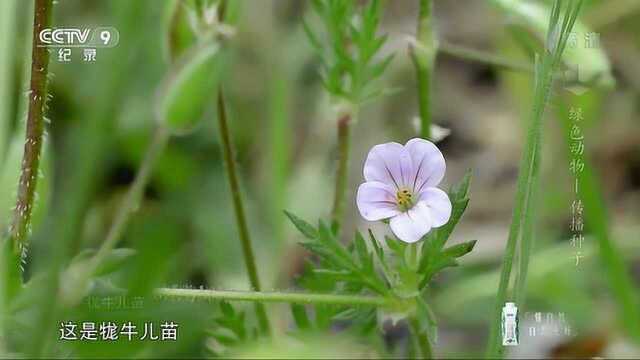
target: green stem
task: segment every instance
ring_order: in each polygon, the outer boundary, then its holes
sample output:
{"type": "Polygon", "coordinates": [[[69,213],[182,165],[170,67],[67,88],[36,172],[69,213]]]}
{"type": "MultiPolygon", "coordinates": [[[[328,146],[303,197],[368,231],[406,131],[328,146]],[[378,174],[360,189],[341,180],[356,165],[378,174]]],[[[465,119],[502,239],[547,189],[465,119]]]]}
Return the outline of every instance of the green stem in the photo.
{"type": "Polygon", "coordinates": [[[337,126],[338,152],[338,161],[335,182],[335,189],[332,213],[331,215],[334,228],[339,230],[343,218],[345,203],[346,192],[348,183],[348,176],[349,156],[352,118],[351,114],[344,114],[338,119],[337,126]]]}
{"type": "Polygon", "coordinates": [[[106,239],[101,246],[93,258],[88,273],[90,274],[100,265],[113,249],[121,237],[127,223],[133,213],[138,209],[144,193],[144,190],[149,180],[155,161],[165,148],[169,138],[169,134],[167,130],[161,127],[158,127],[142,161],[141,166],[136,176],[118,210],[116,217],[109,230],[106,239]]]}
{"type": "MultiPolygon", "coordinates": [[[[520,163],[520,171],[517,182],[517,190],[514,209],[505,251],[493,316],[491,320],[487,357],[491,358],[500,357],[501,349],[498,339],[498,331],[500,327],[500,315],[502,307],[507,298],[507,291],[511,277],[511,273],[516,247],[524,223],[523,216],[528,217],[533,216],[532,193],[537,183],[539,169],[540,145],[542,117],[549,95],[549,89],[553,78],[550,63],[546,62],[550,59],[546,56],[542,68],[541,82],[536,84],[534,99],[534,106],[527,133],[525,146],[520,163]]],[[[527,258],[520,257],[521,270],[519,272],[518,284],[523,285],[528,264],[528,251],[520,254],[527,256],[527,258]]],[[[521,244],[526,250],[531,244],[521,244]]],[[[526,236],[526,239],[531,240],[531,236],[526,236]]]]}
{"type": "Polygon", "coordinates": [[[266,198],[270,209],[270,222],[273,234],[274,244],[279,251],[284,248],[285,233],[284,228],[284,218],[281,211],[287,206],[287,189],[291,143],[291,130],[288,107],[289,95],[289,84],[286,73],[277,62],[272,61],[274,75],[269,82],[269,93],[268,98],[270,114],[269,119],[270,126],[269,133],[268,178],[269,193],[266,198]]]}
{"type": "Polygon", "coordinates": [[[420,136],[425,139],[431,139],[431,110],[429,101],[431,92],[431,69],[420,66],[416,68],[416,72],[418,79],[418,98],[419,104],[420,126],[420,136]]]}
{"type": "Polygon", "coordinates": [[[330,294],[308,294],[302,293],[280,292],[241,291],[225,290],[189,289],[164,288],[156,289],[156,295],[162,297],[180,299],[197,299],[213,301],[227,300],[228,301],[246,301],[262,303],[267,302],[293,303],[302,304],[314,304],[364,306],[368,306],[383,307],[389,305],[389,300],[383,297],[375,296],[346,295],[330,294]]]}
{"type": "MultiPolygon", "coordinates": [[[[528,210],[525,214],[522,226],[522,237],[519,249],[518,273],[515,284],[515,292],[514,296],[516,304],[522,308],[525,301],[527,277],[531,251],[533,245],[533,241],[535,217],[535,211],[528,210]]],[[[532,172],[531,185],[531,189],[527,197],[527,207],[530,209],[535,209],[537,189],[538,185],[540,156],[536,156],[532,165],[534,168],[532,172]]],[[[538,139],[535,152],[540,154],[540,140],[538,139]]]]}
{"type": "Polygon", "coordinates": [[[13,249],[16,254],[21,253],[25,244],[25,240],[30,224],[34,203],[44,131],[44,117],[46,105],[47,93],[49,53],[47,48],[38,46],[39,33],[44,29],[50,27],[52,0],[36,0],[34,10],[34,16],[32,44],[32,58],[28,113],[26,128],[26,135],[22,165],[13,220],[10,230],[10,238],[13,243],[13,249]]]}
{"type": "Polygon", "coordinates": [[[547,37],[547,51],[541,60],[536,58],[534,97],[533,106],[527,133],[525,146],[520,163],[516,196],[511,225],[507,242],[493,316],[490,320],[490,331],[487,352],[487,358],[499,358],[502,353],[502,347],[498,340],[501,318],[501,310],[507,298],[507,291],[511,278],[511,271],[516,247],[522,233],[520,249],[519,270],[515,290],[511,297],[524,302],[524,293],[530,253],[533,237],[531,233],[535,214],[534,201],[535,190],[538,182],[540,157],[540,147],[542,131],[542,119],[549,99],[554,78],[554,72],[559,63],[571,30],[576,20],[582,4],[581,0],[569,2],[560,21],[563,5],[560,0],[556,0],[552,8],[547,37]]]}
{"type": "Polygon", "coordinates": [[[144,190],[149,180],[155,162],[166,146],[169,138],[169,133],[164,127],[158,127],[142,161],[141,166],[119,207],[118,211],[114,220],[110,227],[105,240],[92,258],[85,263],[78,264],[79,268],[69,268],[64,276],[68,275],[79,274],[66,277],[68,291],[61,293],[63,302],[67,304],[75,304],[84,296],[88,281],[98,268],[106,259],[119,241],[126,226],[132,214],[138,209],[144,193],[144,190]]]}
{"type": "Polygon", "coordinates": [[[416,70],[417,90],[420,120],[420,136],[425,139],[431,139],[431,107],[432,79],[432,73],[435,66],[435,60],[438,49],[438,43],[434,33],[431,15],[432,13],[432,0],[420,0],[420,5],[416,39],[417,43],[415,47],[410,48],[410,53],[416,70]]]}
{"type": "MultiPolygon", "coordinates": [[[[226,107],[222,88],[220,88],[218,94],[218,120],[219,130],[226,173],[230,189],[235,216],[242,247],[243,254],[251,286],[255,290],[260,291],[261,288],[247,222],[244,210],[234,155],[230,132],[228,125],[226,107]]],[[[268,318],[263,304],[256,303],[256,312],[262,331],[266,333],[270,333],[270,329],[268,318]]]]}
{"type": "Polygon", "coordinates": [[[425,331],[421,329],[420,323],[416,317],[413,316],[408,318],[408,323],[415,352],[416,358],[424,358],[428,359],[432,358],[432,352],[431,345],[429,340],[428,335],[425,331]]]}
{"type": "MultiPolygon", "coordinates": [[[[533,150],[529,174],[529,180],[527,186],[525,198],[525,209],[521,221],[521,230],[522,236],[519,248],[518,271],[514,286],[514,299],[517,305],[522,308],[524,305],[526,290],[526,282],[531,251],[533,244],[533,231],[535,220],[535,210],[537,189],[538,185],[541,147],[540,143],[541,139],[542,125],[541,121],[543,114],[549,95],[547,94],[547,100],[543,100],[542,111],[539,115],[534,111],[534,117],[540,118],[536,135],[537,138],[531,146],[533,146],[533,150]]],[[[553,75],[550,72],[548,80],[549,87],[551,83],[553,75]]]]}

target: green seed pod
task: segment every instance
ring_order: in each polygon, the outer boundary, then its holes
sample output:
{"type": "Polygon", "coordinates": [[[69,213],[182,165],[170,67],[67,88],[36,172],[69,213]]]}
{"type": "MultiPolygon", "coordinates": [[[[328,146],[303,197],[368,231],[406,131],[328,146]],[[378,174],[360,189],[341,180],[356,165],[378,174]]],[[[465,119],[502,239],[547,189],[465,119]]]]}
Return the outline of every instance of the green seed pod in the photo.
{"type": "Polygon", "coordinates": [[[193,49],[184,55],[181,61],[176,64],[165,80],[164,85],[160,91],[157,109],[157,118],[163,126],[167,127],[172,134],[180,134],[192,129],[202,118],[207,106],[214,103],[216,89],[219,83],[220,71],[222,64],[220,47],[216,44],[207,44],[193,49]]]}

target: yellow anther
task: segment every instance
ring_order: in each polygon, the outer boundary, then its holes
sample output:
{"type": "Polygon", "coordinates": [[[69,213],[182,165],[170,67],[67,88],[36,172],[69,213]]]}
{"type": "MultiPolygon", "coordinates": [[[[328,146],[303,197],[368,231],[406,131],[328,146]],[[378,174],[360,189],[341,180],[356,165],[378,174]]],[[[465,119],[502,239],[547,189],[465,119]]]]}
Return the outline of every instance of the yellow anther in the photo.
{"type": "Polygon", "coordinates": [[[412,199],[413,194],[407,189],[401,189],[396,193],[397,202],[401,210],[407,210],[412,207],[413,203],[413,197],[412,199]]]}

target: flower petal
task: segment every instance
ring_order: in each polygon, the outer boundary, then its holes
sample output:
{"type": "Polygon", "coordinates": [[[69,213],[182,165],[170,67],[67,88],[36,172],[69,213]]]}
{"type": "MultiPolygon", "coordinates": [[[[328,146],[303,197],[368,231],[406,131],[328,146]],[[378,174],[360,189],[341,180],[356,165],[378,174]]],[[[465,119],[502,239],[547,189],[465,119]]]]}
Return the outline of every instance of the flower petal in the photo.
{"type": "Polygon", "coordinates": [[[433,227],[439,227],[447,223],[451,217],[452,205],[448,195],[441,189],[433,187],[429,187],[422,191],[419,196],[419,203],[424,203],[429,209],[433,227]]]}
{"type": "Polygon", "coordinates": [[[411,157],[415,173],[415,177],[411,179],[411,183],[415,192],[420,192],[423,188],[436,186],[440,183],[444,176],[446,168],[445,160],[439,149],[432,142],[419,138],[415,138],[408,141],[405,146],[411,157]]]}
{"type": "Polygon", "coordinates": [[[424,235],[428,233],[431,228],[431,221],[429,208],[422,202],[420,202],[411,209],[392,218],[390,224],[391,229],[396,236],[401,240],[408,243],[412,243],[421,239],[424,235]]]}
{"type": "Polygon", "coordinates": [[[392,217],[399,214],[395,197],[395,190],[393,186],[380,182],[372,181],[361,184],[358,189],[356,198],[357,206],[363,218],[369,221],[376,221],[392,217]]]}
{"type": "Polygon", "coordinates": [[[376,181],[391,185],[397,189],[411,184],[416,175],[415,174],[410,154],[402,145],[391,141],[390,143],[380,144],[373,147],[370,151],[364,165],[364,176],[367,181],[376,181]]]}

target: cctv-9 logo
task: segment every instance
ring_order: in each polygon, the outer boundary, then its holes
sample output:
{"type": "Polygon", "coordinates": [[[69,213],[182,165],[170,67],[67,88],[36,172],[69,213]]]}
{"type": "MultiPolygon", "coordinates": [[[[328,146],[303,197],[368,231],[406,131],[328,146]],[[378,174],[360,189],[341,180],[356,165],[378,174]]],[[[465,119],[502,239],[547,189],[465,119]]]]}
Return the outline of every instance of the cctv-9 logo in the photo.
{"type": "Polygon", "coordinates": [[[94,29],[86,28],[51,28],[43,29],[39,34],[40,46],[49,47],[115,47],[119,42],[119,33],[117,29],[113,27],[98,27],[94,29]]]}
{"type": "Polygon", "coordinates": [[[97,47],[115,47],[119,42],[119,33],[117,29],[113,27],[99,27],[93,30],[93,35],[92,44],[97,47]]]}

